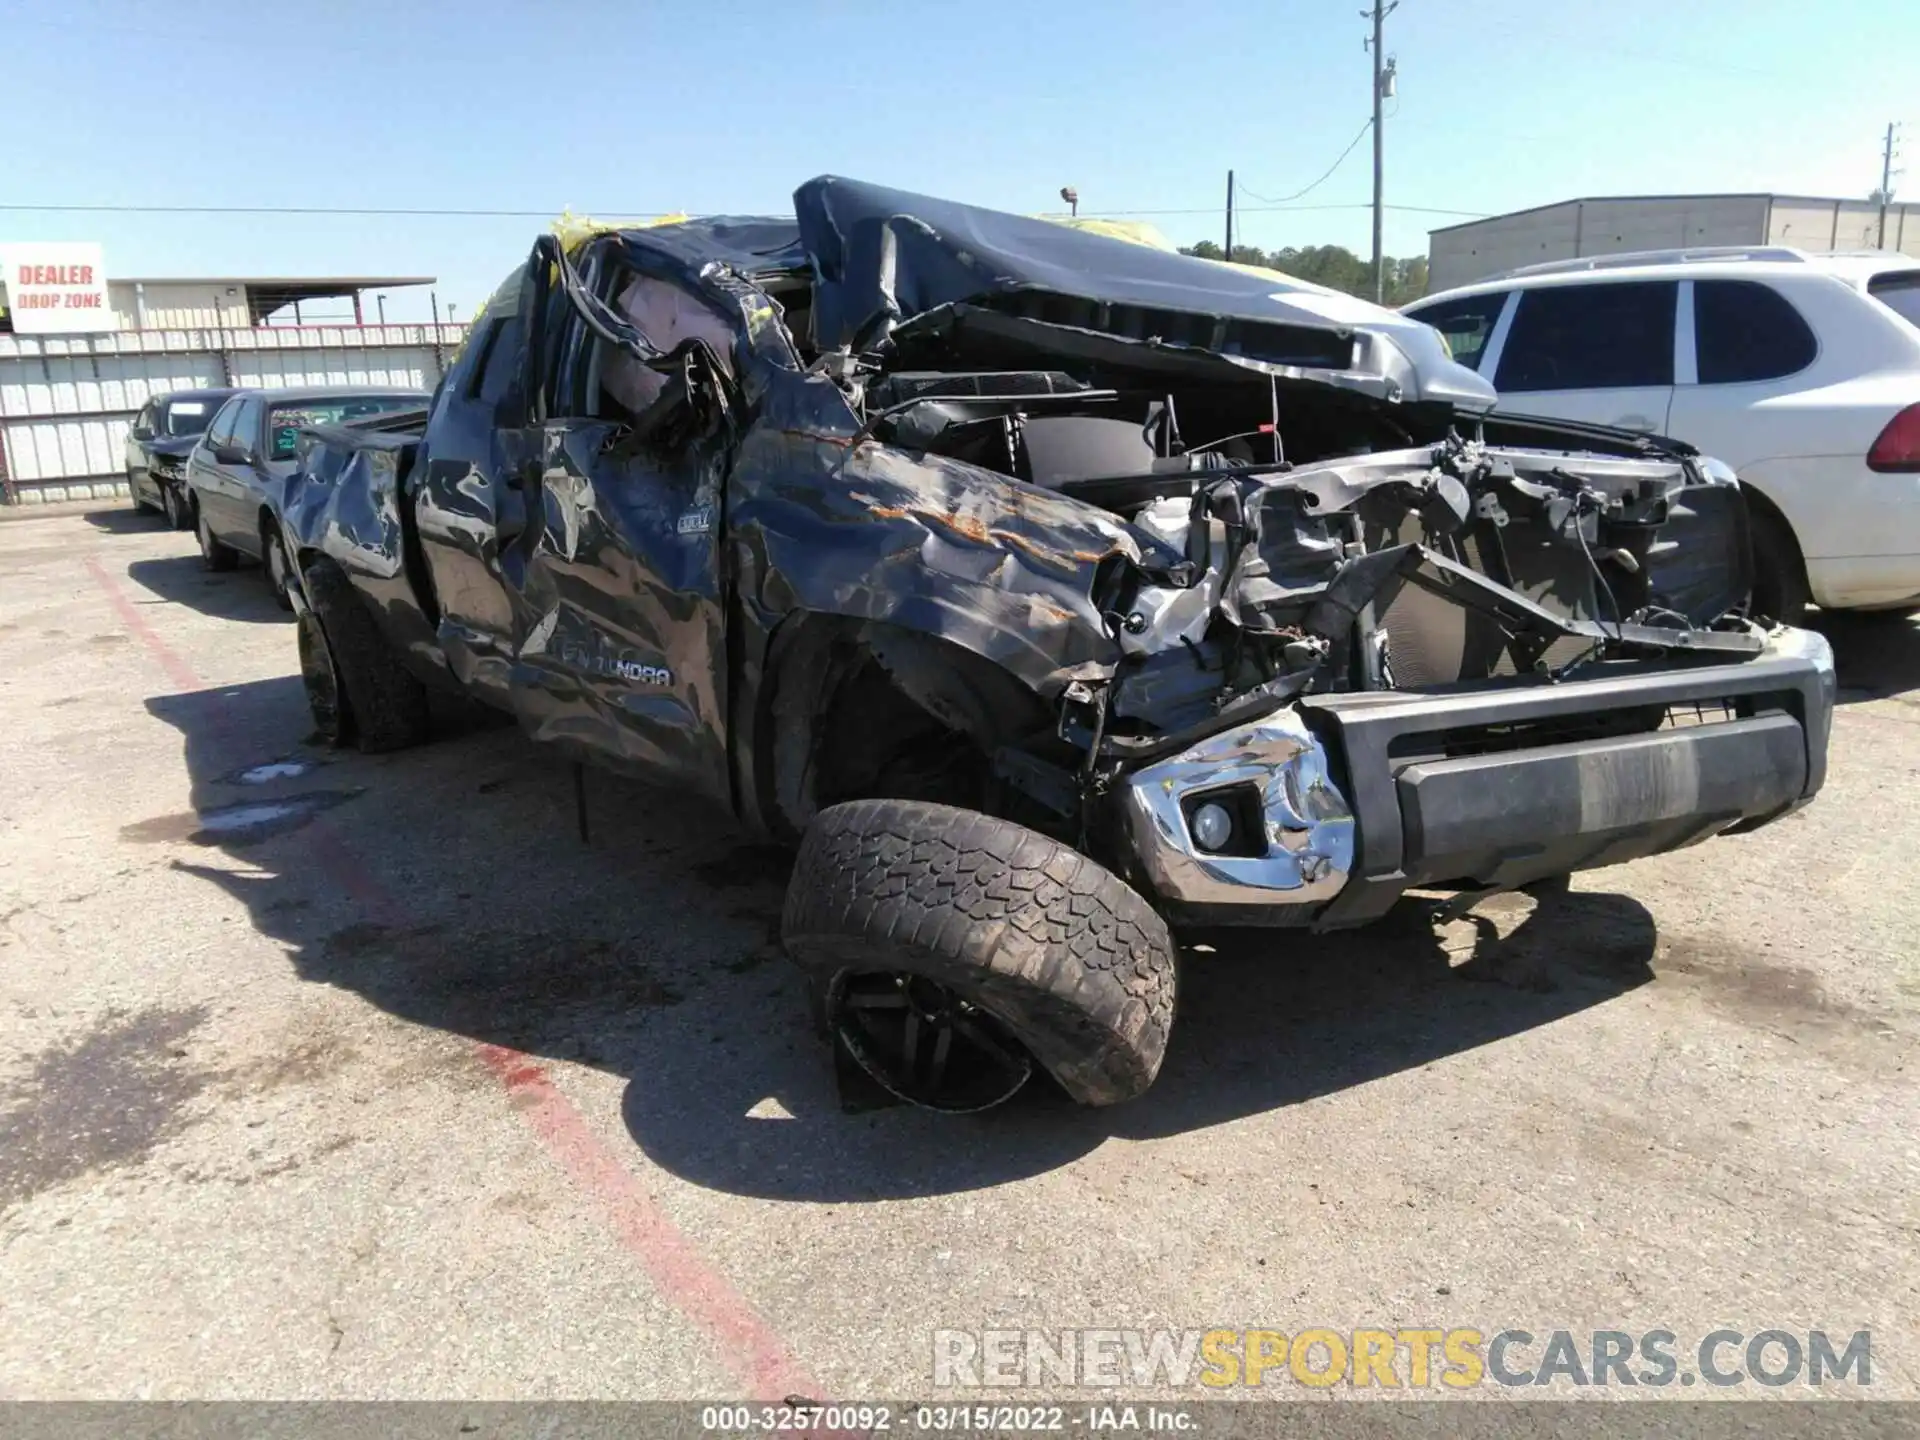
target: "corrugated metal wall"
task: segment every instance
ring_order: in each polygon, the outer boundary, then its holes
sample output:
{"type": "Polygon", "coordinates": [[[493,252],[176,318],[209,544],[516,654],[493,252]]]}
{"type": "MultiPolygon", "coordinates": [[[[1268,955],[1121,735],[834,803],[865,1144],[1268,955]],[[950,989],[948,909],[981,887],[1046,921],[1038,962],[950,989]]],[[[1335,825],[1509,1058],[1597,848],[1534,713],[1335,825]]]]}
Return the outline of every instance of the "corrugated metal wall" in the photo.
{"type": "Polygon", "coordinates": [[[423,325],[266,327],[229,330],[147,330],[79,337],[0,335],[0,471],[9,504],[107,497],[125,493],[124,440],[129,423],[148,399],[168,391],[229,385],[264,388],[313,384],[367,384],[433,388],[447,357],[465,334],[465,325],[423,325]]]}

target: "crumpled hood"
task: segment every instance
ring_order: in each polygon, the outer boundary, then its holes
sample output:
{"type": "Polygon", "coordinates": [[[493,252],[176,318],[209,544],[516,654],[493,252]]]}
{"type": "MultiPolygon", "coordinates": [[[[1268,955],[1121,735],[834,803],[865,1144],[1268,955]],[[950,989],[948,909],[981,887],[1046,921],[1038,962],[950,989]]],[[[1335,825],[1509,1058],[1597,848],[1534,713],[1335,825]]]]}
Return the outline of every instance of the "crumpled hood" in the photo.
{"type": "Polygon", "coordinates": [[[1209,317],[1241,323],[1213,327],[1219,339],[1193,347],[1301,373],[1378,378],[1378,390],[1392,400],[1449,402],[1471,410],[1489,409],[1498,398],[1487,381],[1450,358],[1437,332],[1423,323],[1351,296],[1270,272],[1256,272],[1062,225],[825,175],[801,185],[794,196],[801,241],[815,265],[814,336],[822,349],[846,345],[875,314],[888,311],[904,319],[956,304],[993,305],[1050,295],[1183,317],[1209,317]]]}
{"type": "Polygon", "coordinates": [[[157,437],[145,442],[149,455],[183,459],[199,442],[204,436],[196,435],[170,437],[157,437]]]}

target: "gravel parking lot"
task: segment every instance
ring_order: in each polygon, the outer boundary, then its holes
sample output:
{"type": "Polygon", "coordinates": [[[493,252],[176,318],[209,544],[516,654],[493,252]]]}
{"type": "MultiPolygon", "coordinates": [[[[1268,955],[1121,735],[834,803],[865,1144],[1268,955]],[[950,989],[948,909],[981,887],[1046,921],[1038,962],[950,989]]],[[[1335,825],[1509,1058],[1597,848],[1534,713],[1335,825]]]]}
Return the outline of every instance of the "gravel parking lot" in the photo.
{"type": "Polygon", "coordinates": [[[986,1117],[949,1119],[844,1095],[775,938],[785,864],[682,798],[592,776],[590,844],[577,839],[571,774],[507,727],[460,715],[431,747],[376,759],[311,749],[290,624],[255,573],[203,574],[191,537],[118,511],[0,523],[0,1394],[9,1397],[657,1397],[926,1395],[936,1329],[1444,1327],[1872,1333],[1872,1394],[1920,1398],[1920,1090],[1912,1058],[1920,1017],[1920,626],[1903,619],[1834,623],[1843,686],[1828,787],[1811,809],[1761,833],[1579,877],[1564,898],[1505,897],[1442,929],[1411,913],[1357,936],[1248,936],[1190,956],[1167,1068],[1143,1101],[1091,1112],[1036,1090],[986,1117]]]}

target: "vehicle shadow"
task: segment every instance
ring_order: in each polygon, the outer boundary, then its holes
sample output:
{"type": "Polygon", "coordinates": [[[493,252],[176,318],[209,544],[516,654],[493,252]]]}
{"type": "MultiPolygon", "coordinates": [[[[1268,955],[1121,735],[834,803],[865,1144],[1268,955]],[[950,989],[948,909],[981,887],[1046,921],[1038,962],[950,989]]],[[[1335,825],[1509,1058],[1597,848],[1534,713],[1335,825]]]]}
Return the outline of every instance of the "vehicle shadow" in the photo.
{"type": "MultiPolygon", "coordinates": [[[[830,1050],[809,1027],[803,984],[777,947],[787,856],[745,843],[720,810],[607,775],[589,783],[590,844],[578,840],[570,769],[531,747],[514,728],[475,725],[419,750],[372,758],[311,748],[301,685],[289,677],[150,699],[148,709],[181,732],[194,809],[129,824],[127,838],[192,840],[205,856],[175,863],[244,903],[255,929],[281,943],[301,980],[341,988],[426,1031],[596,1068],[623,1079],[622,1117],[634,1143],[655,1163],[703,1187],[776,1199],[845,1202],[960,1192],[1046,1173],[1117,1137],[1147,1141],[1293,1105],[1548,1025],[1649,981],[1655,936],[1649,912],[1623,895],[1584,893],[1490,901],[1485,914],[1440,930],[1410,911],[1345,937],[1263,932],[1218,937],[1188,955],[1175,1034],[1159,1082],[1140,1101],[1088,1111],[1039,1083],[988,1115],[949,1118],[902,1106],[874,1107],[869,1089],[842,1086],[830,1050]]],[[[441,1046],[447,1064],[481,1073],[472,1045],[441,1046]]]]}
{"type": "Polygon", "coordinates": [[[290,624],[293,617],[274,600],[258,567],[244,564],[238,571],[210,573],[197,552],[191,554],[133,561],[127,565],[127,575],[134,582],[161,599],[185,605],[217,619],[242,622],[290,624]]]}
{"type": "Polygon", "coordinates": [[[1825,634],[1834,648],[1839,690],[1838,703],[1843,705],[1920,692],[1920,623],[1913,618],[1852,612],[1837,612],[1818,616],[1817,627],[1825,634]]]}
{"type": "Polygon", "coordinates": [[[135,512],[127,499],[117,502],[118,508],[87,511],[82,517],[88,524],[101,531],[111,534],[147,533],[170,530],[170,526],[163,514],[156,512],[135,512]]]}

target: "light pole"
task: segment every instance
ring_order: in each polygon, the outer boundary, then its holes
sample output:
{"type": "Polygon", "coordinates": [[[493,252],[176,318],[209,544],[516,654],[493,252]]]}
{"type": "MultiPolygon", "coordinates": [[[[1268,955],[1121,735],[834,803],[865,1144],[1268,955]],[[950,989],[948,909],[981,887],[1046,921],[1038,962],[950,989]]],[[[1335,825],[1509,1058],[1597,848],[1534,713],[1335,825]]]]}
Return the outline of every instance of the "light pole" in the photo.
{"type": "Polygon", "coordinates": [[[1077,218],[1077,206],[1079,197],[1076,188],[1072,186],[1066,186],[1061,188],[1059,193],[1062,200],[1069,204],[1071,217],[1077,218]]]}
{"type": "Polygon", "coordinates": [[[386,322],[385,320],[384,305],[386,297],[384,293],[376,294],[376,300],[380,324],[384,326],[386,322]]]}
{"type": "Polygon", "coordinates": [[[1879,209],[1878,232],[1876,248],[1885,249],[1887,211],[1891,197],[1891,187],[1894,176],[1893,161],[1896,157],[1895,143],[1898,125],[1890,123],[1887,129],[1883,155],[1883,168],[1880,188],[1877,194],[1879,209]]]}

